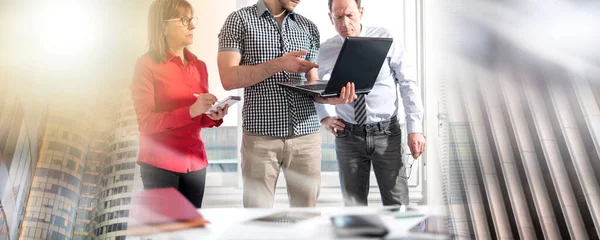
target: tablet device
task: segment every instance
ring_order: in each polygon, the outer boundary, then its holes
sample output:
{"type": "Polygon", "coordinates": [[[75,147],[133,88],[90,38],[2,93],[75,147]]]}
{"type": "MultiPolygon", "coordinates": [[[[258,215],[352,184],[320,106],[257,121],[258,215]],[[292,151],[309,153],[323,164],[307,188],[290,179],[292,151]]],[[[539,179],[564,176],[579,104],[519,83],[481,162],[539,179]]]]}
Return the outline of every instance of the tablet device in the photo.
{"type": "MultiPolygon", "coordinates": [[[[217,112],[219,107],[221,109],[228,105],[228,106],[232,107],[231,106],[241,100],[241,97],[237,96],[230,96],[225,99],[220,101],[219,101],[213,105],[210,109],[209,109],[203,114],[209,114],[212,112],[217,112]]],[[[197,95],[199,94],[194,94],[195,97],[199,96],[197,95]]]]}

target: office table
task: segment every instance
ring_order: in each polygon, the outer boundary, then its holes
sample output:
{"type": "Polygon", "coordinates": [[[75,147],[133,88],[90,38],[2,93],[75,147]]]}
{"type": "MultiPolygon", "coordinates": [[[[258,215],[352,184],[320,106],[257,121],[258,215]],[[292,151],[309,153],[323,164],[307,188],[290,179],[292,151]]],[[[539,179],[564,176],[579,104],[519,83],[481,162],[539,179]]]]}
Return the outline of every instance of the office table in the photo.
{"type": "MultiPolygon", "coordinates": [[[[428,215],[444,215],[443,208],[431,208],[420,206],[418,210],[419,215],[402,218],[397,218],[395,213],[382,211],[383,208],[368,207],[324,208],[296,208],[262,209],[227,208],[198,209],[204,218],[212,222],[205,227],[152,235],[139,238],[128,237],[127,239],[153,240],[162,239],[176,240],[191,239],[211,240],[216,239],[225,239],[229,240],[238,239],[250,240],[255,239],[268,240],[279,239],[283,240],[294,239],[337,239],[334,232],[330,217],[335,215],[354,214],[370,214],[377,213],[389,230],[389,234],[384,239],[401,239],[409,235],[409,229],[420,222],[428,215]],[[291,224],[261,223],[249,222],[249,220],[275,213],[282,211],[317,212],[321,215],[302,222],[291,224]]],[[[364,238],[339,238],[343,239],[366,239],[364,238]]]]}

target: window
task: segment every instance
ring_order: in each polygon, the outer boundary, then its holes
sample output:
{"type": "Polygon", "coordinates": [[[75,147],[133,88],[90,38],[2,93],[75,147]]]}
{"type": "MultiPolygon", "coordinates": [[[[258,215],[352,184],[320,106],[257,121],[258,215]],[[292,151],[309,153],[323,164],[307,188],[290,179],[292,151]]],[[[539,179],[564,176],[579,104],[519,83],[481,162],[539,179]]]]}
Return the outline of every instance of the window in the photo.
{"type": "Polygon", "coordinates": [[[59,192],[60,187],[56,185],[52,184],[50,185],[49,185],[50,187],[50,191],[48,191],[54,194],[58,194],[59,192]]]}
{"type": "Polygon", "coordinates": [[[78,210],[77,213],[77,218],[82,219],[88,219],[89,215],[89,211],[85,210],[78,210]]]}
{"type": "Polygon", "coordinates": [[[61,179],[61,177],[63,173],[57,170],[51,169],[47,169],[48,175],[46,176],[53,179],[57,179],[57,180],[61,179]]]}
{"type": "MultiPolygon", "coordinates": [[[[81,198],[80,202],[80,206],[83,207],[87,207],[91,206],[91,203],[95,200],[88,198],[83,197],[85,198],[81,198]]],[[[86,187],[88,186],[83,186],[86,187]]]]}
{"type": "Polygon", "coordinates": [[[120,160],[126,158],[135,158],[137,155],[137,150],[135,151],[130,151],[122,153],[118,153],[117,156],[117,160],[120,160]]]}
{"type": "Polygon", "coordinates": [[[66,226],[65,219],[59,216],[52,216],[51,219],[51,224],[55,226],[58,226],[64,228],[66,226]]]}
{"type": "Polygon", "coordinates": [[[70,147],[69,150],[69,154],[74,157],[78,159],[80,159],[82,154],[82,151],[77,148],[73,147],[70,147]]]}
{"type": "Polygon", "coordinates": [[[217,172],[237,172],[238,155],[237,136],[238,127],[233,127],[223,126],[218,128],[213,128],[203,129],[201,135],[204,142],[208,158],[211,163],[209,166],[208,171],[217,172]]]}
{"type": "Polygon", "coordinates": [[[115,166],[111,166],[109,167],[104,170],[104,174],[107,175],[113,172],[113,167],[115,166]]]}
{"type": "MultiPolygon", "coordinates": [[[[67,165],[66,167],[71,170],[75,170],[76,166],[76,165],[75,161],[69,160],[67,160],[67,165]]],[[[73,149],[72,147],[71,149],[73,149]]]]}
{"type": "Polygon", "coordinates": [[[76,193],[66,188],[64,188],[60,187],[62,188],[61,193],[61,195],[73,201],[74,203],[77,199],[77,195],[76,193]]]}
{"type": "Polygon", "coordinates": [[[80,183],[80,180],[72,175],[71,174],[63,173],[65,177],[68,184],[73,186],[78,187],[80,183]]]}
{"type": "Polygon", "coordinates": [[[67,145],[64,145],[66,144],[50,141],[48,143],[48,150],[56,151],[65,152],[67,148],[67,145]]]}
{"type": "Polygon", "coordinates": [[[95,231],[96,236],[99,236],[103,234],[104,232],[104,227],[99,227],[101,228],[97,228],[95,231]]]}
{"type": "Polygon", "coordinates": [[[83,180],[84,183],[89,183],[93,184],[96,183],[96,177],[98,176],[92,175],[87,174],[85,175],[84,175],[82,180],[83,180]]]}
{"type": "Polygon", "coordinates": [[[134,174],[121,174],[123,175],[119,175],[118,178],[115,179],[115,182],[128,181],[132,181],[134,178],[134,174]]]}

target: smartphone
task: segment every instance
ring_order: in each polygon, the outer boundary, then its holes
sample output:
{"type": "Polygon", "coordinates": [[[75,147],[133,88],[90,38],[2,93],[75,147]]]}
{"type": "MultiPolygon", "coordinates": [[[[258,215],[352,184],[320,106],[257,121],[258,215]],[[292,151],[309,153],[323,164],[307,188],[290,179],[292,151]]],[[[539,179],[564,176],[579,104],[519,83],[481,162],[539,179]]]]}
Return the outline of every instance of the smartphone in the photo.
{"type": "Polygon", "coordinates": [[[374,214],[369,214],[365,215],[345,215],[335,216],[331,217],[331,221],[334,227],[335,234],[339,237],[381,237],[386,236],[389,232],[388,228],[385,225],[381,220],[378,215],[374,214]]]}
{"type": "Polygon", "coordinates": [[[241,100],[242,99],[238,96],[230,96],[225,99],[216,103],[209,109],[204,113],[207,114],[208,114],[212,112],[217,112],[219,107],[220,108],[222,109],[226,106],[231,106],[241,100]]]}

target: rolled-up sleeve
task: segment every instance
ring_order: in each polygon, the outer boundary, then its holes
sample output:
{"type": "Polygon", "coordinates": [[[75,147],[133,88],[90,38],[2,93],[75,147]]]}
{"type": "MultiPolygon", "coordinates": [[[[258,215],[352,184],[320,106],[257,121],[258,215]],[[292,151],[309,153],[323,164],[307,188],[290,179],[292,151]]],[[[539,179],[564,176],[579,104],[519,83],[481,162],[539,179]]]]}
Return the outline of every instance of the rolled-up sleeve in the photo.
{"type": "Polygon", "coordinates": [[[219,47],[219,52],[224,51],[233,51],[241,53],[244,51],[243,46],[243,41],[246,31],[243,22],[241,18],[237,12],[232,12],[226,19],[218,35],[219,41],[218,43],[219,47]]]}
{"type": "Polygon", "coordinates": [[[394,76],[399,85],[400,92],[405,113],[407,129],[408,133],[423,133],[423,123],[422,119],[423,113],[423,106],[422,99],[416,79],[416,69],[405,49],[400,43],[400,39],[395,39],[391,49],[390,66],[394,74],[394,76]]]}

